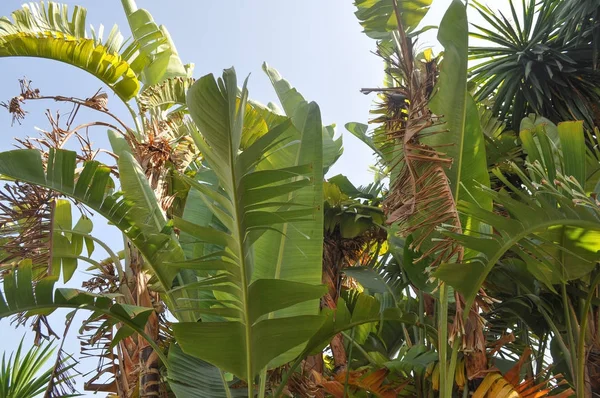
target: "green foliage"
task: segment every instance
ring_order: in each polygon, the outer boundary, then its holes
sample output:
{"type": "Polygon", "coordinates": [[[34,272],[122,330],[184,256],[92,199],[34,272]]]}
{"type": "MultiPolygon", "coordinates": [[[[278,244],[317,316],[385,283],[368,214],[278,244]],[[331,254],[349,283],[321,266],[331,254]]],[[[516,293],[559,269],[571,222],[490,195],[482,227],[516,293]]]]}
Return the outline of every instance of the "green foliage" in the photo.
{"type": "Polygon", "coordinates": [[[229,384],[226,380],[224,374],[217,368],[203,361],[191,356],[185,354],[178,345],[172,344],[169,348],[169,354],[168,358],[169,372],[168,374],[169,386],[178,398],[222,398],[241,397],[245,396],[245,391],[238,389],[230,389],[229,384]]]}
{"type": "MultiPolygon", "coordinates": [[[[135,207],[138,200],[142,198],[149,200],[150,196],[144,196],[142,182],[138,180],[139,186],[133,181],[129,190],[131,195],[124,198],[116,194],[108,194],[110,187],[115,185],[110,180],[110,168],[95,161],[87,162],[76,177],[76,152],[59,149],[51,149],[49,153],[47,172],[43,166],[40,152],[36,150],[17,150],[0,153],[0,175],[48,188],[82,202],[103,216],[128,236],[144,255],[163,289],[170,289],[177,270],[175,268],[162,266],[162,262],[173,261],[179,256],[184,257],[180,245],[173,235],[164,233],[159,229],[150,230],[155,226],[148,223],[146,210],[135,207]]],[[[136,177],[128,175],[122,177],[128,179],[136,177]]]]}
{"type": "Polygon", "coordinates": [[[363,27],[366,35],[374,39],[380,40],[384,39],[391,40],[391,32],[398,29],[398,24],[394,6],[396,4],[400,13],[404,29],[408,31],[414,30],[419,24],[428,11],[433,0],[410,0],[406,1],[388,0],[356,0],[355,3],[357,10],[355,14],[363,27]]]}
{"type": "MultiPolygon", "coordinates": [[[[294,125],[301,130],[305,122],[298,119],[303,117],[302,110],[308,103],[300,93],[285,80],[280,75],[276,70],[270,67],[265,62],[263,69],[270,79],[282,105],[285,113],[289,117],[295,119],[294,125]]],[[[331,165],[340,157],[343,151],[341,136],[334,140],[334,129],[335,125],[323,126],[322,141],[323,145],[323,166],[326,172],[331,165]]]]}
{"type": "Polygon", "coordinates": [[[77,267],[77,261],[80,257],[83,251],[85,242],[88,252],[87,258],[91,257],[94,247],[93,240],[85,235],[91,233],[93,226],[91,220],[84,215],[73,227],[72,220],[71,202],[63,199],[57,199],[55,205],[54,212],[52,237],[51,241],[52,249],[52,272],[57,276],[62,269],[63,279],[65,283],[71,279],[77,267]]]}
{"type": "Polygon", "coordinates": [[[154,21],[150,13],[144,9],[137,9],[134,0],[122,0],[123,5],[128,22],[131,29],[134,40],[132,45],[128,51],[137,51],[141,59],[136,62],[144,67],[141,76],[141,81],[147,86],[151,86],[159,83],[166,79],[188,77],[188,71],[181,61],[169,34],[164,26],[158,26],[154,21]]]}
{"type": "Polygon", "coordinates": [[[117,344],[119,340],[135,332],[147,339],[154,348],[158,349],[154,342],[148,338],[144,331],[144,325],[153,309],[124,304],[113,303],[114,295],[97,295],[74,289],[62,288],[54,290],[57,276],[47,276],[34,283],[30,261],[24,260],[17,266],[3,275],[3,294],[0,294],[0,319],[22,313],[29,317],[33,315],[47,315],[60,308],[82,309],[94,312],[89,319],[95,319],[102,315],[106,317],[105,323],[106,327],[111,327],[118,323],[125,325],[111,343],[117,344]]]}
{"type": "MultiPolygon", "coordinates": [[[[439,79],[429,104],[433,113],[443,116],[444,123],[440,128],[448,131],[422,140],[433,147],[443,147],[446,154],[454,163],[446,171],[455,202],[462,200],[476,204],[485,210],[491,210],[492,200],[473,188],[479,185],[490,186],[490,181],[486,166],[486,152],[477,107],[467,90],[467,73],[468,27],[466,9],[462,2],[454,0],[441,22],[438,39],[444,47],[444,57],[440,67],[439,79]]],[[[463,214],[461,221],[462,228],[466,231],[479,231],[480,227],[476,221],[463,214]]]]}
{"type": "Polygon", "coordinates": [[[514,0],[509,0],[511,14],[508,18],[499,11],[493,10],[479,2],[474,2],[476,10],[487,22],[489,26],[474,25],[479,31],[471,36],[490,42],[488,47],[471,47],[470,52],[471,59],[482,61],[472,68],[472,81],[477,89],[475,96],[479,100],[492,99],[494,116],[508,120],[513,128],[517,127],[521,119],[531,112],[545,116],[555,122],[563,120],[584,120],[588,126],[593,126],[596,119],[594,107],[600,99],[596,89],[600,76],[594,68],[594,60],[592,56],[590,23],[584,18],[585,27],[578,25],[579,21],[571,18],[578,12],[586,12],[571,2],[548,0],[540,1],[530,0],[523,3],[522,15],[517,14],[514,0]],[[569,29],[560,28],[565,23],[569,24],[569,29]]]}
{"type": "MultiPolygon", "coordinates": [[[[450,234],[466,247],[480,254],[466,260],[465,264],[448,264],[441,267],[435,275],[447,282],[465,295],[468,304],[474,299],[475,295],[496,263],[509,251],[520,258],[528,271],[551,291],[555,291],[553,285],[582,277],[589,273],[595,266],[598,259],[600,236],[600,210],[593,199],[588,198],[577,180],[557,172],[554,179],[549,178],[548,173],[538,161],[527,168],[540,182],[534,183],[521,171],[514,169],[527,189],[531,192],[531,196],[523,192],[517,187],[504,180],[511,189],[512,195],[505,191],[497,192],[482,188],[494,201],[503,206],[510,218],[483,210],[474,205],[464,202],[459,203],[459,210],[469,214],[494,228],[495,234],[475,236],[459,236],[450,234]]],[[[498,173],[498,178],[504,178],[498,173]]]]}
{"type": "Polygon", "coordinates": [[[70,64],[91,73],[110,87],[122,100],[127,101],[138,94],[140,87],[136,58],[134,52],[126,50],[122,52],[123,37],[115,26],[111,31],[106,41],[100,35],[93,34],[93,38],[87,38],[86,29],[86,9],[76,5],[69,19],[67,6],[50,1],[38,4],[34,3],[25,4],[22,9],[12,13],[12,21],[6,17],[0,18],[0,57],[15,56],[30,56],[51,59],[70,64]]]}
{"type": "MultiPolygon", "coordinates": [[[[319,190],[315,187],[311,188],[311,206],[295,203],[293,196],[281,203],[280,197],[312,186],[309,177],[316,173],[322,177],[321,126],[318,108],[314,103],[302,105],[293,117],[275,126],[240,152],[247,99],[247,91],[244,84],[239,101],[236,77],[234,70],[226,70],[222,78],[217,82],[211,74],[199,79],[188,92],[188,107],[195,123],[202,134],[194,133],[195,142],[218,179],[219,188],[215,189],[199,184],[194,184],[205,204],[219,220],[228,232],[221,232],[181,219],[176,220],[175,225],[198,240],[222,249],[180,265],[215,273],[190,287],[205,286],[215,292],[215,297],[220,298],[209,312],[227,319],[219,322],[181,323],[173,325],[174,333],[183,351],[206,361],[245,380],[250,380],[278,356],[306,341],[323,320],[315,315],[297,315],[283,317],[272,317],[268,314],[294,305],[319,298],[325,291],[322,287],[300,281],[284,280],[277,270],[278,262],[261,261],[261,253],[251,251],[261,240],[266,231],[282,232],[276,228],[308,223],[320,233],[322,229],[321,212],[318,206],[319,190]],[[270,158],[265,162],[267,152],[291,145],[297,145],[297,157],[276,160],[270,158]],[[274,332],[280,337],[275,340],[269,338],[274,332]],[[203,345],[195,344],[199,340],[206,341],[203,345]],[[286,292],[297,292],[288,296],[286,292]]],[[[304,255],[313,250],[320,256],[322,242],[319,238],[304,255]]],[[[295,268],[293,259],[289,259],[290,263],[285,271],[295,268]]],[[[309,271],[304,271],[304,278],[313,278],[309,271]]],[[[298,244],[308,237],[299,235],[298,244]]]]}
{"type": "MultiPolygon", "coordinates": [[[[48,362],[53,356],[54,352],[54,346],[50,343],[46,343],[31,347],[28,351],[23,351],[23,340],[21,340],[15,353],[6,358],[6,354],[2,354],[2,362],[0,366],[0,398],[34,398],[39,396],[45,392],[48,384],[53,377],[58,378],[62,375],[67,376],[67,372],[73,368],[73,364],[62,367],[57,374],[53,374],[54,370],[52,367],[45,369],[48,362]]],[[[77,396],[79,395],[62,395],[65,397],[77,396]]]]}
{"type": "MultiPolygon", "coordinates": [[[[0,21],[0,56],[38,56],[66,62],[96,75],[126,101],[136,97],[140,115],[131,109],[138,132],[126,129],[127,137],[109,131],[112,152],[118,157],[116,169],[95,161],[81,162],[75,152],[52,148],[47,155],[34,150],[0,152],[0,174],[5,180],[31,184],[67,197],[54,200],[50,233],[51,267],[33,267],[30,259],[5,269],[0,305],[0,317],[48,315],[60,307],[93,311],[88,321],[100,324],[98,334],[117,328],[109,349],[137,333],[148,342],[160,358],[172,393],[180,397],[264,396],[270,389],[305,396],[331,382],[348,390],[339,380],[328,380],[328,359],[322,376],[313,379],[295,371],[304,359],[319,361],[327,345],[355,381],[365,382],[364,391],[352,384],[352,394],[363,396],[371,385],[385,390],[401,381],[408,384],[399,394],[433,395],[432,386],[441,387],[440,397],[463,393],[454,374],[463,375],[469,356],[493,346],[510,330],[519,342],[503,346],[501,356],[521,355],[526,344],[536,348],[540,375],[549,338],[559,368],[581,377],[582,355],[569,353],[592,346],[587,340],[587,315],[597,310],[600,210],[593,192],[600,192],[599,133],[584,132],[584,122],[552,123],[571,117],[594,123],[598,27],[593,23],[598,0],[576,0],[582,8],[570,9],[561,0],[525,1],[521,19],[510,1],[512,22],[477,3],[476,8],[493,29],[478,27],[494,46],[470,49],[472,59],[484,61],[472,69],[472,86],[467,87],[468,27],[464,2],[454,0],[441,22],[438,38],[445,49],[441,66],[429,51],[414,55],[416,31],[432,2],[428,0],[356,0],[356,16],[386,62],[387,78],[375,121],[379,126],[370,134],[366,124],[348,123],[345,127],[376,153],[392,181],[388,192],[379,178],[366,188],[354,186],[346,176],[337,175],[324,182],[324,175],[342,153],[342,138],[335,138],[334,125],[323,126],[318,105],[308,101],[273,69],[263,64],[281,104],[264,106],[249,100],[245,81],[240,89],[234,69],[227,69],[219,80],[210,74],[194,81],[191,66],[182,63],[167,31],[132,0],[121,0],[134,38],[128,47],[115,27],[104,42],[101,31],[86,37],[84,8],[76,7],[73,13],[53,2],[29,5],[0,21]],[[155,309],[125,304],[135,299],[128,288],[136,249],[150,289],[157,291],[177,321],[171,324],[172,338],[159,348],[146,329],[155,309]],[[120,294],[93,294],[73,289],[53,289],[60,275],[69,282],[80,259],[101,270],[103,265],[89,258],[97,243],[106,250],[119,276],[120,294]],[[85,217],[74,223],[70,201],[90,208],[116,226],[133,246],[120,257],[91,234],[93,224],[85,217]],[[157,170],[144,151],[158,142],[173,147],[157,170]],[[483,287],[502,300],[487,314],[490,299],[475,300],[483,287]],[[400,226],[385,227],[385,217],[398,210],[400,226]],[[336,254],[336,269],[323,269],[323,257],[336,254]],[[439,251],[448,249],[444,262],[464,258],[463,262],[439,265],[439,251]],[[403,228],[413,228],[405,240],[395,236],[403,228]],[[448,335],[455,339],[448,363],[448,335]],[[398,163],[407,171],[400,179],[398,163]],[[271,384],[282,373],[280,386],[271,384]],[[479,104],[469,94],[474,88],[479,104]],[[266,372],[292,362],[287,368],[266,372]]],[[[21,361],[27,380],[50,353],[44,349],[21,361]]],[[[9,384],[15,366],[2,363],[0,389],[9,384]]],[[[40,380],[10,384],[40,391],[40,380]]]]}
{"type": "Polygon", "coordinates": [[[151,109],[155,109],[166,110],[175,105],[184,106],[186,105],[186,95],[189,88],[195,80],[191,78],[170,78],[157,85],[149,86],[140,93],[139,98],[139,104],[142,112],[151,109]]]}

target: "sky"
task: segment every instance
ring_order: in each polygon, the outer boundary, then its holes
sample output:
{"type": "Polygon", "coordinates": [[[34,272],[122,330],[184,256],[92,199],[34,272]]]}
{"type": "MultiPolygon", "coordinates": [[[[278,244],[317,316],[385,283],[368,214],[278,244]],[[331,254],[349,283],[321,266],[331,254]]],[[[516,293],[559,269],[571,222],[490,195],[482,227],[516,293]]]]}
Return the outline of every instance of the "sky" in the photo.
{"type": "MultiPolygon", "coordinates": [[[[249,74],[250,98],[264,103],[277,102],[277,97],[261,67],[263,61],[275,68],[310,101],[316,101],[320,107],[324,124],[337,123],[337,134],[343,135],[344,153],[327,175],[345,174],[355,185],[368,184],[373,178],[368,166],[375,163],[371,151],[343,128],[347,122],[368,122],[373,97],[359,93],[360,88],[381,86],[382,79],[382,61],[372,53],[376,43],[364,35],[354,13],[352,0],[168,0],[138,0],[138,7],[148,9],[158,23],[166,25],[184,63],[195,63],[195,78],[210,73],[220,75],[224,68],[235,67],[240,81],[249,74]]],[[[91,97],[103,84],[83,71],[53,61],[30,58],[0,58],[0,101],[7,101],[19,93],[18,79],[26,76],[43,95],[61,95],[82,98],[91,97]]],[[[40,101],[24,106],[29,113],[22,125],[11,126],[11,116],[0,107],[0,150],[11,149],[13,137],[36,136],[36,128],[48,128],[44,113],[47,109],[64,114],[70,111],[70,106],[40,101]]],[[[126,38],[130,34],[119,0],[62,0],[72,7],[77,4],[88,8],[88,25],[105,25],[105,36],[116,22],[126,38]]],[[[1,320],[0,325],[0,351],[12,352],[28,328],[13,329],[8,320],[1,320]]],[[[118,232],[96,217],[94,235],[120,250],[123,243],[118,232]]],[[[422,25],[438,25],[451,0],[435,0],[422,25]]],[[[109,93],[108,108],[126,122],[131,122],[129,115],[118,99],[109,93]]],[[[434,29],[421,36],[419,45],[423,48],[434,47],[437,53],[439,49],[434,29]]],[[[1,0],[0,16],[7,16],[22,4],[20,0],[1,0]]],[[[89,133],[97,147],[108,147],[106,131],[97,129],[89,133]]],[[[66,351],[77,354],[80,346],[73,331],[65,344],[66,351]]],[[[71,283],[75,288],[87,276],[82,265],[71,283]]],[[[65,321],[58,313],[52,317],[52,326],[59,332],[65,321]]],[[[98,120],[97,114],[80,113],[79,120],[98,120]]],[[[95,361],[84,361],[81,370],[90,371],[95,365],[95,361]]],[[[77,379],[77,386],[82,393],[81,377],[77,379]]],[[[31,345],[31,332],[24,341],[31,345]]],[[[96,258],[102,258],[102,253],[96,253],[96,258]]]]}

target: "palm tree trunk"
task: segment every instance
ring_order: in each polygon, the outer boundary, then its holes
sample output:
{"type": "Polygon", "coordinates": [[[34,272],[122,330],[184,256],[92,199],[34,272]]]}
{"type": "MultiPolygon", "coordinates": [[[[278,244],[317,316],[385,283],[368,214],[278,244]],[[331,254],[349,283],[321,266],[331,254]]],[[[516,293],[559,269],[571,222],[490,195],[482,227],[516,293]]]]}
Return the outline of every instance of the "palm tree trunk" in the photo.
{"type": "MultiPolygon", "coordinates": [[[[322,300],[322,307],[334,310],[337,308],[337,298],[339,297],[341,280],[340,270],[343,259],[340,253],[335,253],[336,250],[330,250],[329,255],[324,255],[323,272],[323,283],[328,286],[329,290],[322,300]]],[[[346,366],[347,362],[347,356],[343,342],[343,338],[341,334],[337,334],[331,341],[330,346],[334,360],[335,367],[340,368],[346,366]]]]}

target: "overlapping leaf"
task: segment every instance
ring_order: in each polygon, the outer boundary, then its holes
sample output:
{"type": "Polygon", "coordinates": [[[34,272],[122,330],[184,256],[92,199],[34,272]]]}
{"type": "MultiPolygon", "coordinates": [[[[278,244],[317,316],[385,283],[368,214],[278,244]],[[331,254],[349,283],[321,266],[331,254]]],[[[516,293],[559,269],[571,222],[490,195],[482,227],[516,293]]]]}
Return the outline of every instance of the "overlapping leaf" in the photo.
{"type": "Polygon", "coordinates": [[[185,106],[186,104],[186,97],[187,91],[194,81],[192,78],[187,78],[180,77],[176,78],[170,78],[156,85],[150,86],[143,90],[139,97],[139,102],[142,112],[151,109],[159,109],[164,110],[176,105],[185,106]]]}
{"type": "MultiPolygon", "coordinates": [[[[468,27],[466,10],[462,2],[454,1],[449,8],[441,23],[438,38],[445,49],[444,58],[440,67],[440,74],[437,89],[430,102],[430,107],[433,112],[443,117],[444,124],[441,128],[448,129],[446,133],[436,134],[422,141],[434,147],[443,147],[445,154],[454,162],[446,171],[455,202],[463,200],[474,203],[487,210],[491,210],[492,204],[490,199],[473,188],[478,185],[489,186],[490,181],[486,166],[487,165],[483,133],[480,124],[478,110],[467,89],[467,71],[468,27]]],[[[465,216],[460,219],[463,230],[479,231],[479,224],[465,216]]]]}
{"type": "Polygon", "coordinates": [[[231,389],[222,372],[217,368],[201,360],[185,354],[178,345],[172,344],[169,349],[169,370],[168,374],[169,386],[178,398],[222,398],[243,397],[247,393],[242,389],[231,389]]]}
{"type": "Polygon", "coordinates": [[[125,198],[115,194],[107,194],[113,183],[109,184],[110,168],[96,161],[87,162],[76,176],[76,152],[51,149],[49,153],[47,172],[43,166],[40,152],[33,150],[17,150],[0,153],[0,175],[49,188],[75,199],[96,211],[110,221],[127,236],[146,258],[150,267],[164,290],[170,289],[177,270],[172,267],[161,266],[165,262],[183,258],[183,253],[177,240],[169,233],[162,233],[160,229],[150,230],[144,212],[133,211],[136,201],[130,198],[144,198],[141,185],[137,187],[132,183],[125,198]]]}
{"type": "Polygon", "coordinates": [[[120,322],[124,325],[123,329],[128,329],[132,333],[136,331],[145,337],[144,326],[149,315],[154,309],[124,304],[115,304],[111,295],[97,295],[74,289],[61,288],[55,290],[54,287],[57,277],[49,276],[40,280],[34,286],[31,262],[26,260],[3,276],[3,292],[0,296],[0,319],[21,313],[28,315],[47,315],[60,308],[82,309],[92,311],[94,316],[103,315],[107,317],[108,327],[120,322]]]}
{"type": "MultiPolygon", "coordinates": [[[[322,317],[311,315],[273,317],[268,314],[311,300],[316,312],[318,298],[325,292],[324,287],[302,282],[302,268],[294,281],[282,279],[285,269],[275,272],[277,264],[253,251],[269,232],[283,233],[286,227],[291,231],[306,224],[318,232],[317,243],[321,245],[322,222],[319,218],[321,197],[315,189],[311,190],[310,205],[295,202],[295,195],[283,202],[280,198],[316,184],[312,177],[316,170],[322,177],[321,126],[317,104],[307,104],[295,115],[296,121],[285,119],[246,147],[242,147],[247,95],[245,84],[239,97],[235,73],[231,68],[217,81],[211,74],[199,79],[188,92],[188,109],[199,131],[193,133],[195,142],[219,182],[215,187],[191,181],[192,187],[222,225],[226,232],[177,218],[175,224],[181,231],[214,248],[212,253],[176,265],[202,272],[209,272],[213,275],[192,284],[188,288],[211,290],[219,300],[201,311],[227,319],[219,322],[181,323],[173,325],[175,335],[184,352],[204,360],[249,381],[273,359],[306,341],[322,322],[322,317]],[[275,152],[294,146],[299,147],[297,157],[286,158],[284,162],[276,161],[275,152]],[[295,128],[297,121],[302,121],[301,128],[295,128]],[[203,345],[196,344],[198,340],[206,341],[203,345]]],[[[298,236],[297,245],[309,237],[298,236]]],[[[316,268],[307,261],[306,267],[316,268]]]]}

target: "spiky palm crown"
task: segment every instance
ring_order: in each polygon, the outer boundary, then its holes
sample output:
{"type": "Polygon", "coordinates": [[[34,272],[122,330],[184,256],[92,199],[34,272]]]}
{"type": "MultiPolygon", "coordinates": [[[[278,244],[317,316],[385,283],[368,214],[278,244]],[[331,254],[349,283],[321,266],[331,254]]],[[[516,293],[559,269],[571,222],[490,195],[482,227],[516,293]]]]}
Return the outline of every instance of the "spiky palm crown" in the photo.
{"type": "Polygon", "coordinates": [[[544,116],[556,123],[566,120],[585,120],[589,127],[597,124],[600,114],[597,107],[600,97],[596,89],[600,81],[600,73],[597,68],[598,27],[591,20],[597,9],[583,3],[594,3],[595,0],[568,1],[546,0],[539,2],[531,0],[523,4],[521,16],[518,12],[513,0],[509,4],[511,13],[508,17],[476,0],[473,4],[476,10],[485,20],[488,25],[474,25],[477,31],[471,35],[488,43],[470,48],[470,58],[478,63],[471,68],[471,81],[475,87],[475,95],[478,100],[493,100],[492,113],[501,120],[506,120],[513,129],[518,129],[522,118],[533,112],[544,116]]]}

